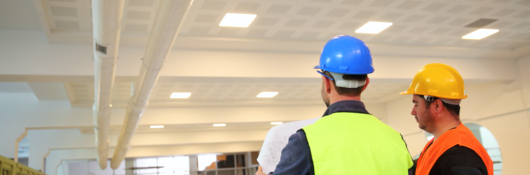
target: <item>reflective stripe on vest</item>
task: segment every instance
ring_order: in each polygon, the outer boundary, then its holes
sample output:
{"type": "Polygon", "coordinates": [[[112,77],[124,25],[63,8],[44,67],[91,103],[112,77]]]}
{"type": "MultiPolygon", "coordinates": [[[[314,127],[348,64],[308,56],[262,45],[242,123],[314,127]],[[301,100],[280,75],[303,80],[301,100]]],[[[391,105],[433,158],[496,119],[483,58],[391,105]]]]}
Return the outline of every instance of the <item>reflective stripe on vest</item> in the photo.
{"type": "Polygon", "coordinates": [[[485,149],[482,145],[468,128],[462,124],[454,129],[449,130],[444,133],[430,146],[434,139],[428,142],[424,148],[417,162],[416,175],[428,175],[433,166],[438,159],[444,152],[453,147],[457,145],[462,146],[469,148],[478,154],[484,162],[488,172],[488,175],[493,175],[493,163],[490,157],[485,149]]]}
{"type": "Polygon", "coordinates": [[[405,143],[400,134],[370,114],[366,114],[342,112],[338,112],[324,117],[318,120],[313,124],[303,128],[307,138],[310,148],[315,172],[315,175],[384,175],[407,175],[409,169],[413,164],[405,143]]]}

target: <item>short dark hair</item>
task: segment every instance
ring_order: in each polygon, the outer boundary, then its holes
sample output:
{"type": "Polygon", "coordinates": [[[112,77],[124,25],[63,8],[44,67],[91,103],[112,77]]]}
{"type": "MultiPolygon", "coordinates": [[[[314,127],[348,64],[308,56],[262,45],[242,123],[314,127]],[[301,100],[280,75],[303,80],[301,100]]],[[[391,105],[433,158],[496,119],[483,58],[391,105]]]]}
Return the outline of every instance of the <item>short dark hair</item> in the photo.
{"type": "MultiPolygon", "coordinates": [[[[446,103],[442,100],[440,99],[441,100],[443,105],[453,116],[457,117],[457,119],[459,118],[460,110],[460,106],[458,105],[454,105],[446,103]]],[[[425,100],[426,102],[426,108],[429,108],[431,103],[438,99],[437,97],[433,97],[433,100],[431,101],[425,100]]],[[[425,95],[419,95],[421,98],[425,99],[424,96],[425,95]]]]}
{"type": "MultiPolygon", "coordinates": [[[[352,96],[359,96],[361,93],[363,89],[366,84],[360,87],[355,88],[351,88],[337,87],[336,84],[335,80],[332,80],[334,86],[336,90],[339,95],[352,96]]],[[[347,74],[343,74],[342,77],[345,80],[349,80],[366,81],[367,77],[367,75],[366,74],[360,75],[347,74]]],[[[332,78],[334,78],[333,77],[331,73],[326,71],[323,71],[324,74],[332,78]]]]}

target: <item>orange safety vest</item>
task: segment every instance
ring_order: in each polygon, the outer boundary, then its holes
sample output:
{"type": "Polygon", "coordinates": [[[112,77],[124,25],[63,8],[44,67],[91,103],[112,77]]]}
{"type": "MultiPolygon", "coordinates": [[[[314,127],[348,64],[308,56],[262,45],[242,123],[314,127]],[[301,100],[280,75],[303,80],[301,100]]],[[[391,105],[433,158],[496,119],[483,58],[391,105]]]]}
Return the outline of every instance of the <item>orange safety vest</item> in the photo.
{"type": "Polygon", "coordinates": [[[433,138],[427,143],[422,152],[417,162],[416,175],[428,175],[433,166],[438,159],[444,152],[453,147],[457,145],[466,147],[472,150],[478,154],[484,162],[488,172],[488,175],[493,175],[493,163],[490,157],[485,149],[479,141],[475,137],[471,131],[467,127],[461,124],[459,126],[453,129],[449,130],[444,133],[429,147],[429,146],[434,140],[433,138]]]}

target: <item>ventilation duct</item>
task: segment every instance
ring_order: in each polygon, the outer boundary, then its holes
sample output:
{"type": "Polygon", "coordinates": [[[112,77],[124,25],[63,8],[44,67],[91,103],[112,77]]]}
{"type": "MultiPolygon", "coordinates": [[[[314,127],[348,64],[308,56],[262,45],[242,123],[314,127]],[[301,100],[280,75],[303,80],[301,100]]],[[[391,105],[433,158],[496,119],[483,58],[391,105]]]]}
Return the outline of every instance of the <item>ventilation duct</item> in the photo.
{"type": "Polygon", "coordinates": [[[137,127],[138,122],[147,106],[149,97],[153,88],[156,83],[165,60],[172,47],[176,37],[188,11],[191,5],[193,0],[161,0],[159,4],[153,29],[150,35],[137,83],[135,87],[133,96],[129,100],[126,110],[125,118],[122,130],[118,140],[118,144],[114,153],[111,163],[112,169],[117,169],[123,161],[130,146],[131,139],[137,127]]]}

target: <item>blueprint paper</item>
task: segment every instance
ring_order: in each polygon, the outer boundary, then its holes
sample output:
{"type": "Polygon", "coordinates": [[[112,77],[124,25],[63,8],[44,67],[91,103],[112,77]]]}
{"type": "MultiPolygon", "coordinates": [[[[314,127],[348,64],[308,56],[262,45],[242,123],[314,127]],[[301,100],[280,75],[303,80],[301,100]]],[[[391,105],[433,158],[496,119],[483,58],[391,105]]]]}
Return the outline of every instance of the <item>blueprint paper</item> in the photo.
{"type": "Polygon", "coordinates": [[[263,172],[267,174],[274,171],[281,158],[281,152],[288,142],[289,137],[293,134],[298,130],[308,125],[315,123],[320,117],[317,118],[287,123],[281,125],[275,126],[269,130],[267,134],[258,157],[257,160],[262,168],[263,168],[263,172]]]}

